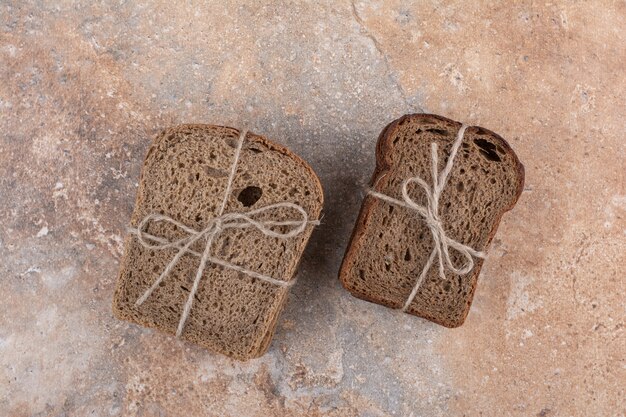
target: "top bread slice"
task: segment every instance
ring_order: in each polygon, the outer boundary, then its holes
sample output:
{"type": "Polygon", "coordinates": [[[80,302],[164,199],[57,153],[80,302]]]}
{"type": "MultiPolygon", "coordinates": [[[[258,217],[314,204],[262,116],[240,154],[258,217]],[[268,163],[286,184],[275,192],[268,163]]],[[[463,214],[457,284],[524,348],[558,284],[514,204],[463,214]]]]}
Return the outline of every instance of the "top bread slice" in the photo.
{"type": "MultiPolygon", "coordinates": [[[[135,229],[146,215],[154,213],[164,214],[196,230],[204,230],[208,221],[216,216],[224,194],[240,132],[233,128],[209,125],[180,125],[166,130],[158,135],[147,154],[142,173],[131,224],[135,229]]],[[[260,356],[267,350],[280,312],[286,299],[288,288],[265,282],[242,273],[208,262],[205,269],[181,338],[197,343],[209,349],[242,360],[260,356]]],[[[303,160],[284,147],[249,132],[245,138],[232,187],[224,213],[242,213],[275,203],[288,202],[300,205],[308,214],[310,220],[318,220],[323,204],[323,192],[317,176],[303,160]]],[[[125,243],[125,250],[113,303],[113,311],[118,318],[175,334],[199,263],[199,258],[188,254],[183,256],[172,271],[139,307],[134,304],[155,281],[176,253],[175,249],[151,250],[141,245],[135,236],[129,234],[125,243]]],[[[266,236],[254,227],[225,230],[214,239],[211,252],[215,257],[276,279],[287,281],[292,279],[313,227],[309,225],[302,234],[286,239],[266,236]]],[[[148,233],[173,241],[185,236],[183,232],[167,222],[151,222],[147,228],[148,233]]],[[[257,220],[299,220],[298,213],[287,207],[256,215],[257,220]]],[[[201,253],[204,246],[199,242],[191,248],[201,253]]]]}
{"type": "MultiPolygon", "coordinates": [[[[401,308],[408,298],[434,247],[432,235],[423,218],[413,210],[394,205],[368,194],[365,198],[340,270],[340,279],[344,287],[357,297],[393,308],[401,308]]],[[[524,168],[507,142],[496,134],[484,128],[472,126],[467,128],[447,183],[439,200],[439,215],[447,236],[478,251],[484,251],[492,239],[503,214],[514,206],[523,189],[524,168]]],[[[376,167],[371,183],[373,190],[402,201],[401,187],[404,179],[419,176],[432,186],[431,163],[431,142],[438,145],[439,172],[444,168],[461,124],[441,116],[426,114],[410,114],[395,120],[384,129],[379,138],[376,153],[376,167]]],[[[461,326],[468,314],[483,259],[474,259],[474,268],[468,273],[460,277],[447,270],[445,280],[440,279],[437,262],[429,270],[407,312],[449,327],[461,326]]],[[[409,195],[419,205],[426,206],[426,194],[415,183],[409,189],[409,195]]],[[[452,248],[450,254],[454,265],[460,266],[465,258],[452,248]]]]}

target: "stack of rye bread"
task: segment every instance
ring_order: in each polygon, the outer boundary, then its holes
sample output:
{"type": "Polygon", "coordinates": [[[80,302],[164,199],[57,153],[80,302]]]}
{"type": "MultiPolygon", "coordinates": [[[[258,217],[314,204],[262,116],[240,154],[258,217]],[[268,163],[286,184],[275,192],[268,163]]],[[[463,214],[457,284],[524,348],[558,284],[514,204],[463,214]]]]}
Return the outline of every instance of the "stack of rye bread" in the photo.
{"type": "MultiPolygon", "coordinates": [[[[138,232],[128,234],[112,307],[118,318],[163,331],[242,361],[262,355],[268,348],[305,246],[323,208],[323,192],[319,179],[306,162],[286,148],[263,137],[232,128],[209,125],[181,125],[161,132],[148,150],[143,168],[130,228],[138,232]]],[[[487,129],[470,126],[458,137],[462,124],[437,115],[411,114],[394,121],[381,132],[376,149],[376,168],[370,184],[372,191],[400,201],[410,200],[422,207],[431,207],[430,197],[416,184],[405,185],[406,197],[402,191],[407,178],[420,177],[426,184],[433,184],[433,144],[437,144],[438,170],[444,170],[456,139],[460,143],[438,201],[437,220],[448,238],[479,251],[486,250],[504,213],[513,207],[521,193],[524,180],[524,168],[506,141],[487,129]]],[[[448,327],[461,326],[469,311],[484,258],[474,258],[470,270],[460,275],[446,270],[444,280],[440,272],[437,249],[431,225],[415,209],[391,203],[369,192],[364,200],[338,276],[344,287],[356,297],[419,316],[448,327]],[[433,264],[420,275],[429,260],[433,264]]],[[[452,247],[448,253],[452,265],[464,264],[464,256],[452,247]]]]}

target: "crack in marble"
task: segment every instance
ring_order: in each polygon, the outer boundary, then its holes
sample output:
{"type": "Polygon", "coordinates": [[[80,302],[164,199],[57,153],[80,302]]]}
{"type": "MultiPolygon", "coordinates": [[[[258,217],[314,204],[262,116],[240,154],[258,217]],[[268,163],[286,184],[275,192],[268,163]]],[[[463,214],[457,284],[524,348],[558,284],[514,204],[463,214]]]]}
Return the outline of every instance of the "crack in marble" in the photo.
{"type": "Polygon", "coordinates": [[[411,105],[402,86],[395,76],[391,64],[387,55],[384,51],[380,43],[367,27],[364,21],[359,14],[356,7],[355,1],[351,0],[351,10],[353,17],[359,26],[360,32],[372,42],[376,50],[381,56],[386,68],[387,77],[397,90],[402,100],[409,110],[416,107],[419,112],[424,112],[423,108],[419,105],[411,105]]]}

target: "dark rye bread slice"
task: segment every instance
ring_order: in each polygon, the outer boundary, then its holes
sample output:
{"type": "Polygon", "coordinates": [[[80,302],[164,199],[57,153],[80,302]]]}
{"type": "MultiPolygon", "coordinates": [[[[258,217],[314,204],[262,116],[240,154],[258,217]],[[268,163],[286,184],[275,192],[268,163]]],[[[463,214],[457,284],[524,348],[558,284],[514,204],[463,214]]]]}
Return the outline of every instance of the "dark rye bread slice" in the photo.
{"type": "MultiPolygon", "coordinates": [[[[407,300],[433,249],[433,238],[423,218],[415,211],[366,195],[340,270],[340,279],[344,287],[357,297],[393,308],[401,308],[407,300]]],[[[524,179],[524,168],[506,141],[491,131],[478,127],[468,127],[439,202],[439,213],[446,235],[479,251],[484,250],[492,239],[503,214],[513,207],[522,191],[524,179]]],[[[377,162],[371,185],[375,191],[402,201],[401,187],[404,180],[418,175],[432,186],[431,163],[431,142],[437,143],[439,172],[444,168],[461,124],[440,116],[425,114],[404,115],[386,127],[379,137],[376,154],[377,162]]],[[[483,260],[475,258],[473,270],[461,277],[446,270],[446,281],[440,279],[437,260],[431,268],[406,312],[449,327],[457,327],[463,323],[469,311],[483,260]]],[[[410,184],[409,195],[418,205],[426,206],[425,192],[416,184],[410,184]]],[[[452,248],[450,254],[454,265],[461,266],[464,258],[452,248]]]]}
{"type": "MultiPolygon", "coordinates": [[[[135,229],[145,216],[152,213],[164,214],[196,230],[202,230],[218,211],[224,194],[240,132],[235,128],[207,125],[180,125],[166,130],[158,135],[148,152],[143,168],[131,224],[135,229]]],[[[192,308],[181,337],[210,349],[241,360],[260,356],[268,349],[280,311],[286,299],[288,288],[278,286],[208,262],[199,285],[192,308]]],[[[125,244],[125,249],[113,302],[113,311],[118,318],[175,334],[199,264],[199,257],[185,254],[156,290],[139,307],[134,304],[158,277],[176,253],[175,249],[152,250],[142,246],[134,235],[128,235],[125,244]]],[[[255,134],[247,133],[230,194],[224,212],[245,212],[275,203],[288,202],[300,205],[308,214],[310,221],[319,218],[323,202],[322,188],[316,175],[303,160],[285,148],[255,134]]],[[[294,277],[299,260],[314,226],[309,225],[301,235],[286,239],[265,236],[254,227],[225,230],[214,239],[212,254],[226,261],[277,279],[289,281],[294,277]]],[[[146,232],[172,241],[184,237],[184,233],[171,224],[150,222],[146,232]]],[[[280,208],[254,217],[259,220],[299,220],[294,209],[280,208]]],[[[201,253],[204,246],[198,242],[192,249],[201,253]]]]}

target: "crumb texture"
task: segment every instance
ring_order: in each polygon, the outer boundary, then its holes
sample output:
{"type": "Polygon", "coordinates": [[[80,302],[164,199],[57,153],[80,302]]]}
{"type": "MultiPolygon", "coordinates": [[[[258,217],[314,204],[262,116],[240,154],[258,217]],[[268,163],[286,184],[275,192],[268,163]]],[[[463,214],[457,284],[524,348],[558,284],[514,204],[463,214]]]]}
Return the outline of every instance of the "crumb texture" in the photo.
{"type": "MultiPolygon", "coordinates": [[[[200,232],[217,213],[227,185],[239,132],[231,128],[203,125],[185,125],[168,129],[159,135],[148,152],[142,174],[132,225],[136,227],[147,214],[164,214],[200,232]]],[[[234,357],[245,359],[259,355],[267,345],[286,295],[287,289],[209,262],[205,270],[190,314],[181,337],[234,357]]],[[[138,307],[134,303],[158,277],[177,252],[174,248],[156,250],[143,247],[135,237],[129,237],[127,242],[113,308],[120,317],[174,334],[199,264],[199,257],[185,255],[145,302],[138,307]]],[[[259,136],[248,134],[244,143],[230,195],[224,213],[248,211],[279,202],[291,202],[302,206],[314,220],[319,216],[322,203],[321,189],[314,173],[297,157],[259,136]]],[[[211,251],[213,255],[231,263],[285,281],[291,280],[312,228],[308,226],[305,232],[293,238],[283,239],[267,236],[256,228],[226,229],[214,239],[211,251]]],[[[166,222],[149,222],[146,229],[148,233],[172,241],[185,237],[185,232],[166,222]]],[[[274,220],[301,219],[293,209],[280,208],[254,216],[259,220],[274,220]]],[[[191,247],[200,254],[204,248],[204,240],[191,247]]],[[[287,231],[287,226],[278,226],[276,230],[287,231]]]]}

